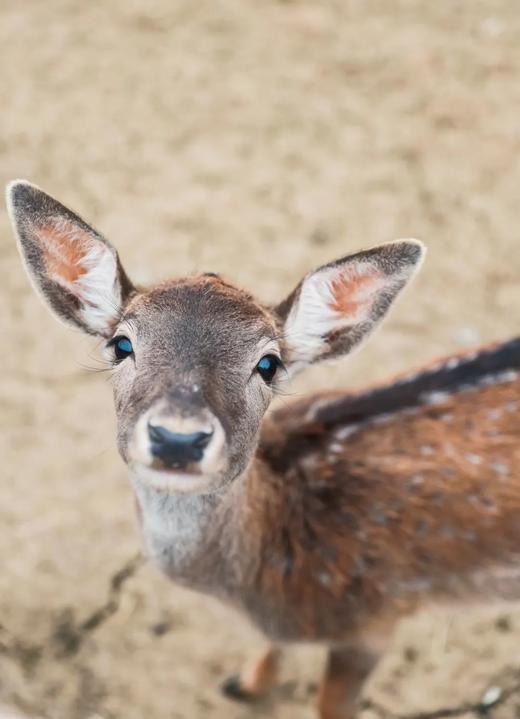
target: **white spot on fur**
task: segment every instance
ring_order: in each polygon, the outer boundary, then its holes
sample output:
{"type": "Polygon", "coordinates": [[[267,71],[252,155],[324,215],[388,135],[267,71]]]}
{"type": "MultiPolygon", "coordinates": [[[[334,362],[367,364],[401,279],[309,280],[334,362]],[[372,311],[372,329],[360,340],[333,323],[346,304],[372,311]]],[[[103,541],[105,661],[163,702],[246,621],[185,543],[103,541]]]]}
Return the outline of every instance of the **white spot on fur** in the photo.
{"type": "Polygon", "coordinates": [[[481,386],[491,386],[495,384],[515,381],[518,377],[518,372],[511,370],[505,370],[495,374],[485,376],[480,383],[481,386]]]}
{"type": "Polygon", "coordinates": [[[345,440],[357,431],[360,425],[354,424],[356,425],[351,425],[338,429],[334,434],[335,439],[340,440],[345,440]]]}
{"type": "Polygon", "coordinates": [[[320,398],[316,401],[311,404],[308,409],[304,417],[304,422],[309,422],[314,420],[321,409],[326,407],[334,403],[334,398],[328,397],[320,398]]]}
{"type": "Polygon", "coordinates": [[[433,392],[425,393],[421,394],[420,398],[423,403],[433,405],[439,405],[447,401],[450,397],[450,393],[446,391],[431,391],[433,392]]]}
{"type": "Polygon", "coordinates": [[[508,475],[510,471],[509,467],[506,463],[497,462],[492,465],[492,466],[494,470],[498,475],[503,476],[508,475]]]}
{"type": "Polygon", "coordinates": [[[322,571],[317,576],[319,582],[324,586],[328,586],[330,585],[332,580],[330,575],[328,572],[322,571]]]}
{"type": "Polygon", "coordinates": [[[427,592],[430,588],[433,582],[428,578],[417,578],[413,579],[401,581],[397,581],[392,585],[393,592],[399,595],[411,593],[413,594],[427,592]]]}
{"type": "Polygon", "coordinates": [[[494,410],[490,410],[487,414],[489,420],[494,421],[499,420],[502,414],[502,410],[500,409],[492,409],[494,410]]]}

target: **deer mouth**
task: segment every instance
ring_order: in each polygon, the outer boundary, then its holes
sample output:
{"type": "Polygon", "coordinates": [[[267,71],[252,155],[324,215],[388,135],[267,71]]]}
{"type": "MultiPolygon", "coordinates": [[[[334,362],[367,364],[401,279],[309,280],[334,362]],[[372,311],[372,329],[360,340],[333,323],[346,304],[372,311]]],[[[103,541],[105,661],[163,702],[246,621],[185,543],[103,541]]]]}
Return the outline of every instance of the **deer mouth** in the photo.
{"type": "Polygon", "coordinates": [[[203,474],[197,464],[193,463],[187,465],[182,462],[165,462],[159,458],[154,458],[148,466],[152,469],[158,472],[167,474],[176,475],[203,476],[203,474]]]}
{"type": "Polygon", "coordinates": [[[214,492],[222,486],[222,478],[206,474],[191,468],[175,468],[171,467],[161,468],[149,464],[131,463],[129,467],[131,471],[131,480],[138,483],[162,492],[176,494],[206,494],[214,492]]]}

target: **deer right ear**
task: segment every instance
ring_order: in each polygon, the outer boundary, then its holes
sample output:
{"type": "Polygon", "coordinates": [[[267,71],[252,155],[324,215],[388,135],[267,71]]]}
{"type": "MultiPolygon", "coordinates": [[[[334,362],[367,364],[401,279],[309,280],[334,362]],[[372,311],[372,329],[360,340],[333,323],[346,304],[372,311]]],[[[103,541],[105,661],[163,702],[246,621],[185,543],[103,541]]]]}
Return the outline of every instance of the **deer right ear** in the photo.
{"type": "Polygon", "coordinates": [[[424,245],[417,240],[399,240],[345,257],[309,273],[290,296],[275,309],[282,323],[286,349],[285,363],[290,370],[295,371],[318,361],[347,354],[364,341],[383,318],[398,295],[414,274],[420,265],[425,252],[424,245]]]}
{"type": "Polygon", "coordinates": [[[91,334],[109,337],[125,303],[134,290],[121,265],[115,249],[100,235],[79,217],[37,187],[25,181],[14,181],[7,187],[7,206],[22,257],[33,285],[59,319],[82,329],[91,334]]]}

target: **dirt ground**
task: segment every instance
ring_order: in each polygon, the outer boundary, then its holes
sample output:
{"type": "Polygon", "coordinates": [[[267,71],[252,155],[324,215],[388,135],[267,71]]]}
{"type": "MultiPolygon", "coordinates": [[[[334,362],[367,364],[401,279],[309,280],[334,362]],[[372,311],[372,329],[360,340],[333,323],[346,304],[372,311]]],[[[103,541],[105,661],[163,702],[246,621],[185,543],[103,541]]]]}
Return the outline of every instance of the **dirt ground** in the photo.
{"type": "MultiPolygon", "coordinates": [[[[200,269],[221,272],[267,299],[281,298],[307,269],[363,246],[403,236],[421,237],[431,250],[424,270],[378,336],[352,361],[308,373],[294,386],[294,394],[320,387],[353,386],[474,343],[508,337],[520,328],[520,124],[520,15],[516,0],[396,0],[248,1],[27,0],[0,4],[0,181],[22,176],[39,184],[89,219],[115,243],[131,276],[139,283],[200,269]]],[[[217,691],[218,682],[260,646],[261,638],[242,620],[208,600],[171,585],[150,566],[129,566],[127,578],[116,575],[138,551],[140,542],[124,468],[116,453],[110,390],[104,375],[86,369],[97,367],[95,343],[57,325],[30,291],[3,210],[0,214],[1,417],[0,554],[0,702],[49,719],[305,719],[313,716],[312,700],[323,657],[320,648],[290,649],[284,669],[284,683],[272,701],[252,709],[227,702],[217,691]]],[[[465,610],[458,614],[425,614],[402,624],[391,649],[367,688],[365,696],[399,715],[478,702],[495,687],[507,692],[520,676],[520,606],[465,610]]],[[[495,719],[517,717],[520,694],[513,692],[492,714],[495,719]]],[[[383,716],[372,708],[362,716],[383,716]]]]}

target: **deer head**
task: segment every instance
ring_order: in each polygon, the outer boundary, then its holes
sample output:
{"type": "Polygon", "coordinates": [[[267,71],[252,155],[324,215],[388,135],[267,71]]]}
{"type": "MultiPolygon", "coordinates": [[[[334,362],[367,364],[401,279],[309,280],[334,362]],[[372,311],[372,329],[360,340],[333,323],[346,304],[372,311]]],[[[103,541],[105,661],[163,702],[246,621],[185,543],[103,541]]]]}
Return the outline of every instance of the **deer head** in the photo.
{"type": "Polygon", "coordinates": [[[349,353],[371,333],[419,266],[424,253],[422,244],[414,240],[401,240],[347,256],[309,273],[289,296],[277,306],[263,305],[246,292],[211,274],[175,279],[150,288],[136,288],[126,275],[115,249],[82,219],[35,186],[22,180],[10,183],[7,193],[9,210],[23,260],[34,287],[60,320],[103,339],[107,357],[113,367],[113,387],[118,426],[118,447],[124,460],[141,481],[168,492],[207,493],[222,489],[244,472],[254,453],[262,418],[284,377],[310,364],[349,353]]]}

